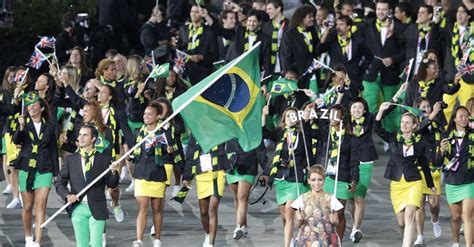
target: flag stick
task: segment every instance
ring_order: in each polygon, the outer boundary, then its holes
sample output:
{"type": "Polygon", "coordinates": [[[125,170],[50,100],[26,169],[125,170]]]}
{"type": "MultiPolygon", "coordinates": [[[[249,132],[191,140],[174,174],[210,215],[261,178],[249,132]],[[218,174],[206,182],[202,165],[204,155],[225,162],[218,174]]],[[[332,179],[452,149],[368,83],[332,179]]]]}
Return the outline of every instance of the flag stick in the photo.
{"type": "Polygon", "coordinates": [[[307,148],[306,136],[304,130],[304,129],[302,121],[304,120],[300,120],[300,127],[302,131],[304,147],[305,148],[305,152],[307,164],[308,173],[310,168],[309,154],[307,148]]]}
{"type": "Polygon", "coordinates": [[[268,107],[270,103],[272,95],[270,94],[269,98],[266,105],[268,107]]]}
{"type": "Polygon", "coordinates": [[[416,61],[415,62],[413,57],[412,59],[409,60],[409,67],[408,71],[405,81],[406,84],[408,82],[410,75],[413,65],[416,61]]]}
{"type": "MultiPolygon", "coordinates": [[[[246,52],[231,62],[227,70],[223,70],[221,76],[215,76],[208,85],[205,86],[201,89],[194,95],[181,105],[166,119],[160,124],[144,138],[134,146],[130,149],[114,163],[118,164],[131,154],[132,154],[134,150],[142,145],[146,140],[154,135],[154,133],[160,129],[186,107],[206,90],[210,87],[225,73],[232,67],[238,63],[244,58],[262,43],[260,41],[253,46],[246,52]]],[[[109,167],[91,182],[82,190],[78,193],[77,193],[76,197],[80,197],[82,195],[110,171],[111,167],[109,167]]],[[[43,228],[51,221],[72,203],[67,202],[42,224],[40,227],[43,228]]]]}
{"type": "Polygon", "coordinates": [[[339,167],[340,157],[341,148],[342,140],[342,127],[343,123],[342,119],[340,120],[339,121],[339,130],[340,134],[339,139],[338,149],[336,165],[335,171],[336,169],[335,180],[334,189],[334,193],[331,199],[333,201],[334,199],[334,203],[331,203],[331,205],[337,204],[341,204],[342,207],[342,205],[338,200],[336,196],[337,192],[337,187],[339,171],[338,172],[339,167]]]}
{"type": "MultiPolygon", "coordinates": [[[[330,135],[331,126],[329,125],[328,137],[327,140],[326,144],[327,146],[326,150],[325,165],[325,170],[327,170],[329,155],[329,151],[330,135]]],[[[334,116],[330,116],[332,115],[330,113],[329,120],[330,121],[332,120],[330,119],[335,119],[335,114],[334,112],[334,116]]]]}
{"type": "MultiPolygon", "coordinates": [[[[334,195],[336,195],[337,190],[337,186],[339,171],[338,173],[340,158],[341,147],[342,141],[342,124],[343,126],[342,120],[339,120],[339,132],[340,136],[339,137],[338,150],[337,154],[336,169],[335,180],[334,191],[334,195]]],[[[337,136],[337,133],[336,134],[337,136]]]]}
{"type": "Polygon", "coordinates": [[[25,98],[21,97],[21,115],[24,116],[24,99],[25,98]]]}
{"type": "Polygon", "coordinates": [[[56,60],[56,63],[58,71],[58,73],[60,69],[59,65],[59,61],[56,54],[56,48],[55,43],[54,41],[53,48],[53,55],[56,60]]]}
{"type": "MultiPolygon", "coordinates": [[[[292,145],[294,145],[292,140],[292,133],[288,131],[288,136],[290,139],[288,146],[288,151],[290,152],[291,149],[292,157],[292,158],[294,162],[293,166],[295,175],[295,181],[297,185],[297,193],[298,197],[300,196],[299,183],[298,175],[296,165],[295,150],[296,148],[292,145]]],[[[298,133],[297,134],[298,136],[298,133]]],[[[303,137],[304,139],[304,136],[303,137]]]]}

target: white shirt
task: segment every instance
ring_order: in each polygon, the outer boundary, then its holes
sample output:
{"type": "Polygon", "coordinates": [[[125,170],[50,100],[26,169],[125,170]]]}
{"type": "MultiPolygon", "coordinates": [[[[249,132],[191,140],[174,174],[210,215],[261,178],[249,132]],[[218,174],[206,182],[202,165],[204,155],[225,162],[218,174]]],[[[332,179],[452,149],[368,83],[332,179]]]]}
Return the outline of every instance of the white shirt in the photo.
{"type": "Polygon", "coordinates": [[[41,126],[41,122],[37,123],[35,122],[33,122],[37,136],[39,137],[40,136],[41,126]]]}
{"type": "Polygon", "coordinates": [[[380,33],[381,37],[381,42],[383,47],[386,41],[388,32],[388,28],[386,27],[381,27],[380,33]]]}

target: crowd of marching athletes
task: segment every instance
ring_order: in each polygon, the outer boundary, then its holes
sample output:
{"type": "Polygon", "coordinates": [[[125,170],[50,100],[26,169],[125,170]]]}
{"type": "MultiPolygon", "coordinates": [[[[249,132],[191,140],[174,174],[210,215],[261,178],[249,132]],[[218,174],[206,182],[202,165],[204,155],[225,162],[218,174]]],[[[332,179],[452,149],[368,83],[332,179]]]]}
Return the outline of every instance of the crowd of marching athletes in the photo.
{"type": "Polygon", "coordinates": [[[238,240],[250,234],[247,219],[249,194],[254,183],[261,182],[274,189],[283,224],[285,246],[340,246],[346,229],[345,208],[349,210],[353,224],[349,238],[354,244],[362,240],[365,199],[372,175],[374,163],[378,158],[373,132],[380,137],[390,158],[383,177],[390,180],[390,195],[393,209],[403,236],[402,246],[424,246],[425,203],[429,203],[433,233],[437,239],[443,233],[439,219],[440,199],[444,188],[451,217],[452,247],[460,246],[462,229],[466,246],[472,246],[474,201],[474,63],[472,2],[443,4],[436,0],[402,2],[385,0],[372,1],[314,2],[297,7],[287,20],[281,0],[258,1],[237,3],[226,0],[219,15],[207,10],[201,1],[189,5],[189,19],[184,22],[167,19],[164,6],[155,6],[148,21],[141,27],[139,37],[146,53],[124,55],[113,49],[108,50],[97,65],[86,64],[88,54],[79,46],[74,46],[70,22],[63,19],[64,32],[56,38],[42,36],[26,66],[11,66],[5,70],[0,93],[0,124],[2,131],[3,170],[8,184],[2,193],[13,195],[6,208],[21,208],[26,246],[40,246],[49,193],[53,186],[62,199],[70,204],[67,210],[71,219],[77,246],[102,246],[106,241],[105,228],[109,207],[118,222],[125,220],[117,183],[131,180],[124,193],[134,193],[138,208],[134,246],[142,246],[149,206],[153,217],[153,246],[160,246],[165,191],[172,190],[173,199],[182,203],[194,179],[204,233],[202,246],[214,246],[217,236],[219,203],[227,183],[234,198],[236,217],[233,239],[238,240]],[[266,102],[262,109],[262,143],[256,149],[245,152],[235,140],[217,145],[205,154],[180,116],[175,117],[150,138],[145,137],[172,114],[171,102],[221,66],[247,51],[260,41],[259,57],[262,75],[261,92],[266,102]],[[107,169],[111,170],[84,194],[77,194],[107,169]],[[328,109],[330,119],[316,118],[311,112],[328,109]],[[117,161],[130,150],[130,155],[117,161]]]}

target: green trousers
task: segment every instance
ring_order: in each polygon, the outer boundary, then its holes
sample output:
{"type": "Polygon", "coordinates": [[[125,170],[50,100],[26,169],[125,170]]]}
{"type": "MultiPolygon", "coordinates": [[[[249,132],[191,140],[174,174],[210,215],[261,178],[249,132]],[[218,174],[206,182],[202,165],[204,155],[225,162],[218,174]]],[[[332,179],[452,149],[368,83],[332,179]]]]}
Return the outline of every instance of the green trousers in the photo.
{"type": "Polygon", "coordinates": [[[74,210],[71,217],[75,235],[76,243],[76,247],[90,247],[88,246],[97,247],[102,247],[102,235],[104,231],[105,225],[105,220],[96,220],[92,215],[89,206],[85,203],[80,203],[74,210]]]}
{"type": "MultiPolygon", "coordinates": [[[[376,80],[372,82],[367,81],[363,81],[364,90],[362,93],[362,97],[367,101],[370,112],[376,114],[381,103],[384,102],[390,101],[399,89],[400,85],[388,86],[382,84],[380,76],[378,76],[376,80]]],[[[400,110],[397,106],[391,113],[384,117],[382,123],[385,129],[390,132],[396,131],[399,129],[400,117],[400,110]]]]}

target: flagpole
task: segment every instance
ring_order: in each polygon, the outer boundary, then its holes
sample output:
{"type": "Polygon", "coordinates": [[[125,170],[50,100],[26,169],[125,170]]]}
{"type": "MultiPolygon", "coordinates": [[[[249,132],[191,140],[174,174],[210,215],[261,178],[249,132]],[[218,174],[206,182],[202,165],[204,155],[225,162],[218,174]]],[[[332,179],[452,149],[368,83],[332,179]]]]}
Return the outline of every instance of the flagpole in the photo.
{"type": "Polygon", "coordinates": [[[415,62],[413,57],[412,59],[409,60],[409,68],[405,81],[405,83],[407,83],[410,77],[410,75],[413,65],[416,61],[415,62]]]}
{"type": "MultiPolygon", "coordinates": [[[[294,146],[292,137],[292,133],[287,130],[288,131],[288,135],[290,139],[290,141],[288,145],[288,150],[290,153],[290,149],[291,150],[293,162],[294,162],[293,166],[295,175],[295,181],[297,185],[296,184],[297,190],[297,194],[299,198],[300,195],[299,182],[296,164],[295,151],[296,148],[294,146]]],[[[295,134],[298,135],[298,134],[299,133],[295,134]]],[[[303,137],[304,139],[304,136],[303,137]]]]}
{"type": "MultiPolygon", "coordinates": [[[[341,120],[339,120],[339,130],[340,134],[339,138],[338,149],[336,165],[336,170],[334,188],[334,193],[332,198],[330,199],[333,200],[338,200],[336,194],[337,196],[337,186],[338,182],[339,168],[340,156],[342,140],[342,129],[343,121],[341,120]]],[[[336,134],[337,136],[337,133],[336,134]]]]}
{"type": "MultiPolygon", "coordinates": [[[[153,69],[151,73],[149,74],[151,75],[156,66],[155,58],[154,54],[154,50],[152,50],[151,53],[152,59],[153,69]]],[[[154,78],[154,82],[156,82],[156,78],[154,78]]]]}
{"type": "Polygon", "coordinates": [[[303,124],[301,119],[300,121],[300,127],[302,131],[304,145],[306,158],[307,162],[307,167],[309,173],[310,166],[309,155],[307,148],[306,136],[305,134],[303,124]]]}
{"type": "Polygon", "coordinates": [[[56,48],[55,43],[54,41],[53,48],[53,55],[56,60],[56,63],[58,71],[58,73],[60,69],[59,65],[59,61],[56,54],[56,48]]]}
{"type": "MultiPolygon", "coordinates": [[[[261,44],[261,42],[258,42],[248,50],[248,51],[241,55],[229,64],[227,69],[222,71],[221,75],[214,77],[207,85],[202,88],[194,95],[181,105],[166,119],[160,124],[144,138],[117,160],[112,163],[118,164],[131,154],[132,154],[134,150],[142,145],[146,140],[154,135],[154,133],[160,129],[186,107],[206,90],[210,87],[224,74],[232,67],[238,63],[244,58],[251,52],[261,44]]],[[[76,197],[80,197],[82,195],[110,171],[111,167],[109,166],[106,170],[95,179],[87,185],[84,189],[77,193],[76,197]]],[[[43,228],[53,219],[69,206],[71,203],[67,202],[41,225],[40,227],[43,228]]]]}

